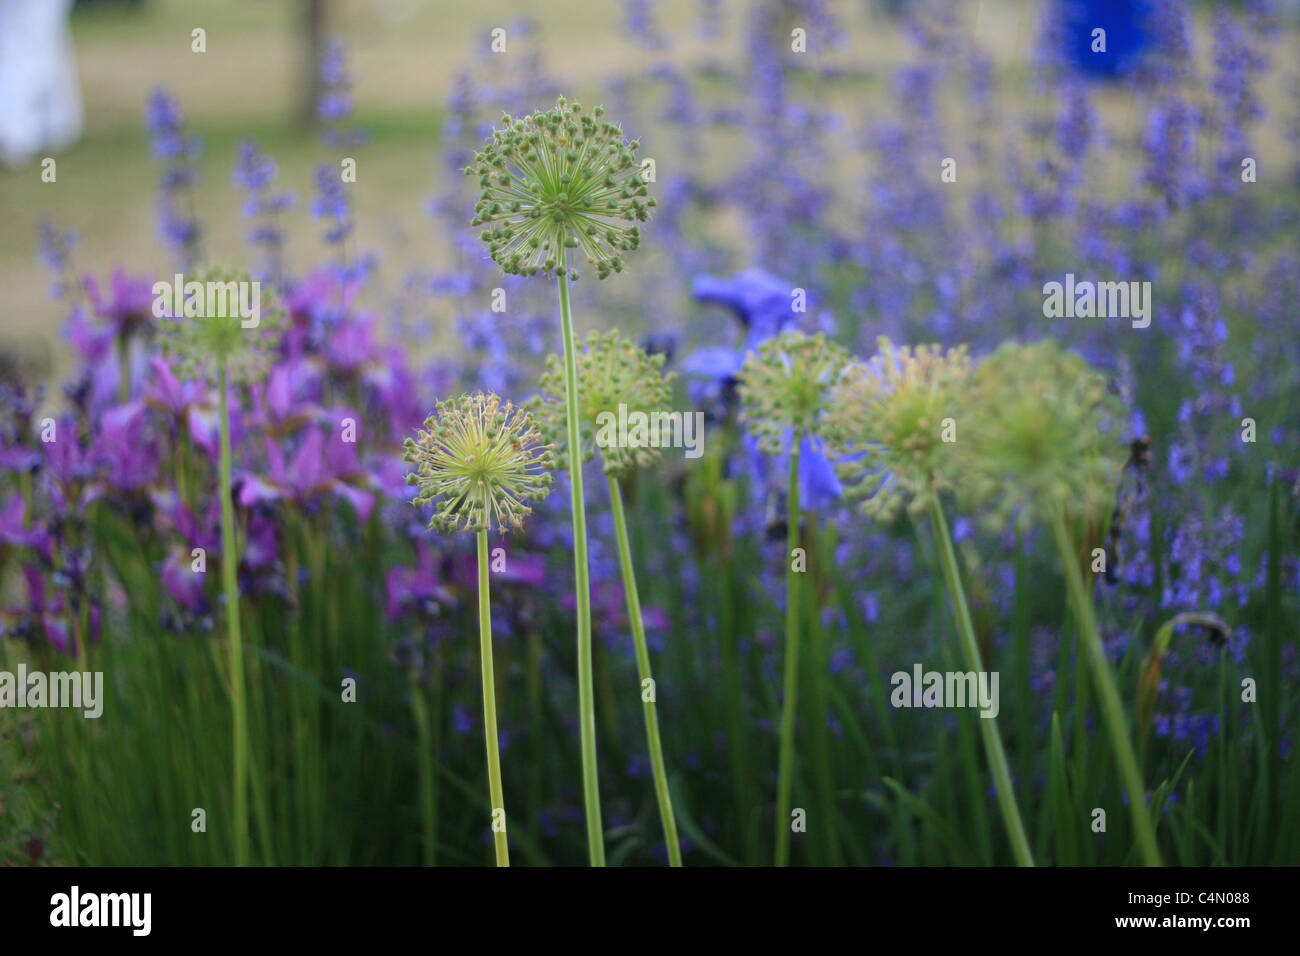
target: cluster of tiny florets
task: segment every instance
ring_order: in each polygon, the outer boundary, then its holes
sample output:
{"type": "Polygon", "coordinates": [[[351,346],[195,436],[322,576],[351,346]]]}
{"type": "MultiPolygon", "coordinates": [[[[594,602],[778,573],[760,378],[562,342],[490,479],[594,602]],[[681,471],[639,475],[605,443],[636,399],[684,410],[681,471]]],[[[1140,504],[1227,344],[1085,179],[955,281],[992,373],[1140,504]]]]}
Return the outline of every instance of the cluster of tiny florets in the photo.
{"type": "MultiPolygon", "coordinates": [[[[651,465],[659,459],[666,436],[661,431],[669,424],[666,416],[656,414],[668,411],[676,375],[661,372],[665,359],[661,354],[651,355],[616,331],[590,334],[576,355],[578,417],[584,461],[591,460],[598,444],[604,473],[624,478],[637,468],[651,465]],[[620,418],[620,406],[628,413],[644,413],[650,423],[644,436],[636,435],[629,429],[628,440],[601,440],[602,433],[620,418]],[[661,428],[660,435],[650,434],[649,427],[661,428]]],[[[557,448],[558,467],[568,468],[567,421],[565,411],[563,358],[551,354],[539,382],[539,393],[529,404],[543,433],[557,448]]]]}
{"type": "Polygon", "coordinates": [[[1122,407],[1108,390],[1104,378],[1084,360],[1049,341],[1027,344],[1006,343],[977,365],[972,376],[970,411],[958,449],[963,493],[976,506],[991,506],[994,523],[1001,525],[1014,518],[1022,527],[1033,517],[1049,520],[1059,507],[1072,517],[1101,518],[1109,504],[1123,462],[1122,407]]]}
{"type": "Polygon", "coordinates": [[[186,295],[185,301],[173,304],[174,315],[159,318],[156,326],[162,352],[173,364],[174,373],[185,378],[200,378],[215,382],[219,369],[224,367],[230,382],[246,382],[260,379],[277,357],[285,325],[284,315],[269,286],[259,283],[259,313],[257,326],[245,328],[237,292],[232,299],[231,291],[250,280],[246,274],[220,269],[209,269],[189,277],[185,285],[198,281],[204,291],[203,299],[186,295]],[[207,290],[221,285],[225,308],[213,308],[207,290]]]}
{"type": "Polygon", "coordinates": [[[770,454],[780,454],[787,450],[788,436],[820,437],[829,394],[849,360],[849,354],[821,333],[809,335],[794,330],[769,339],[747,356],[738,376],[742,418],[763,451],[770,454]]]}
{"type": "Polygon", "coordinates": [[[883,336],[879,341],[877,355],[867,362],[857,362],[846,368],[830,399],[824,432],[837,459],[837,472],[844,485],[846,498],[860,500],[863,513],[879,520],[891,520],[905,504],[914,514],[927,508],[934,494],[951,486],[956,425],[966,407],[970,361],[964,345],[946,352],[936,345],[896,347],[883,336]]]}
{"type": "Polygon", "coordinates": [[[646,222],[654,204],[636,158],[639,141],[625,141],[620,126],[604,120],[601,106],[587,115],[579,104],[560,99],[555,108],[516,118],[506,115],[465,173],[477,177],[482,190],[471,225],[485,227],[481,235],[495,261],[509,274],[534,275],[540,272],[577,278],[574,261],[583,258],[596,267],[599,279],[623,270],[625,253],[637,249],[641,240],[637,222],[646,222]]]}
{"type": "Polygon", "coordinates": [[[428,527],[447,534],[460,530],[472,531],[520,529],[532,509],[526,502],[541,501],[548,495],[554,466],[553,449],[545,443],[529,414],[494,395],[479,393],[441,402],[414,439],[406,438],[404,459],[417,467],[406,480],[420,489],[412,503],[418,507],[433,503],[436,509],[428,527]]]}

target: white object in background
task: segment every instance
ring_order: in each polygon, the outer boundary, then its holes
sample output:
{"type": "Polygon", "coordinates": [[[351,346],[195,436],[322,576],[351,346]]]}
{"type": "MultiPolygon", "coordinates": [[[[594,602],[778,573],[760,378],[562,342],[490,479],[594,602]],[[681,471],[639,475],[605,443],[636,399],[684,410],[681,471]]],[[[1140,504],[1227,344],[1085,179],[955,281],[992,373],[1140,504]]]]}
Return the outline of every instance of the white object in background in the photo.
{"type": "Polygon", "coordinates": [[[41,153],[58,150],[74,143],[82,131],[83,111],[73,50],[68,30],[68,20],[73,0],[0,0],[0,161],[13,167],[41,153]]]}

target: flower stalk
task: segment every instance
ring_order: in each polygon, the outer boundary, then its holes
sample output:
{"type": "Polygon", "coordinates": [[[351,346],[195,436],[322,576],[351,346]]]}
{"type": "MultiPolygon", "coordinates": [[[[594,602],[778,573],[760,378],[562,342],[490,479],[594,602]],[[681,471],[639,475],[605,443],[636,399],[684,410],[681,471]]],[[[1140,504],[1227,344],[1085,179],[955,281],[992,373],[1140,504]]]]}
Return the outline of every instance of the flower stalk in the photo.
{"type": "MultiPolygon", "coordinates": [[[[966,665],[972,672],[979,673],[983,666],[961,580],[950,532],[942,506],[937,496],[930,495],[929,509],[938,556],[953,605],[962,652],[966,665]]],[[[984,718],[982,714],[978,722],[984,746],[995,781],[999,806],[1016,861],[1020,866],[1034,866],[1034,861],[1013,789],[1009,767],[995,718],[984,718]]]]}
{"type": "Polygon", "coordinates": [[[569,473],[575,576],[580,743],[584,805],[590,864],[604,867],[605,858],[598,779],[592,650],[589,570],[583,481],[581,457],[575,451],[581,447],[578,409],[576,348],[571,309],[568,274],[562,271],[558,278],[564,354],[565,396],[568,447],[571,451],[569,473]]]}
{"type": "Polygon", "coordinates": [[[497,867],[509,867],[509,859],[496,711],[495,684],[490,607],[489,574],[489,549],[486,527],[477,531],[478,607],[482,688],[485,738],[494,849],[497,867]]]}
{"type": "Polygon", "coordinates": [[[220,505],[222,537],[222,582],[228,618],[228,645],[233,718],[232,722],[233,778],[233,817],[232,826],[235,866],[248,866],[250,852],[248,827],[247,734],[246,693],[237,573],[237,549],[233,512],[232,472],[228,399],[228,368],[223,359],[218,367],[220,505]]]}
{"type": "Polygon", "coordinates": [[[484,729],[490,804],[490,820],[497,866],[509,866],[508,848],[496,709],[490,603],[488,534],[494,524],[500,532],[520,529],[532,509],[526,502],[543,500],[549,493],[554,463],[551,446],[543,443],[530,415],[492,394],[475,394],[440,403],[414,439],[406,439],[404,460],[416,466],[406,481],[420,490],[412,502],[417,508],[432,503],[436,508],[428,526],[447,535],[463,530],[475,533],[477,541],[478,613],[484,729]]]}
{"type": "Polygon", "coordinates": [[[799,542],[798,531],[800,521],[798,475],[799,453],[802,436],[796,432],[793,438],[789,458],[789,477],[787,507],[786,585],[787,589],[782,713],[779,746],[775,865],[782,868],[788,864],[790,845],[790,811],[794,754],[793,747],[797,701],[799,653],[799,579],[794,568],[793,553],[799,542]]]}
{"type": "Polygon", "coordinates": [[[1099,636],[1092,608],[1071,543],[1063,507],[1058,507],[1052,519],[1052,526],[1082,644],[1101,704],[1102,713],[1116,762],[1129,797],[1128,802],[1140,855],[1146,866],[1162,866],[1154,831],[1146,803],[1146,791],[1126,723],[1114,675],[1099,636]]]}
{"type": "Polygon", "coordinates": [[[632,630],[639,681],[642,689],[642,705],[656,797],[661,819],[670,866],[678,867],[682,865],[680,845],[671,800],[661,742],[656,700],[658,687],[654,684],[636,580],[629,543],[620,480],[612,474],[607,476],[629,622],[632,630]],[[653,689],[647,696],[647,688],[653,689]]]}

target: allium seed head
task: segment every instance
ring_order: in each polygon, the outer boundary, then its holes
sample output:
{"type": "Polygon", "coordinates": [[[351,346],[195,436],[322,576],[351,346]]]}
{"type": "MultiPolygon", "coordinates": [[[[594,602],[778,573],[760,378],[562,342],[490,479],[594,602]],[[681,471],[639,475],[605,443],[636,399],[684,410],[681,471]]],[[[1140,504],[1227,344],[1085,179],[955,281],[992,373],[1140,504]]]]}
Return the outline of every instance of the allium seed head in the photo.
{"type": "Polygon", "coordinates": [[[596,266],[599,279],[623,270],[623,255],[640,246],[639,222],[646,222],[654,205],[636,158],[638,141],[625,141],[620,126],[604,120],[601,106],[587,114],[580,105],[560,98],[554,108],[517,118],[506,115],[465,173],[477,177],[482,190],[471,225],[484,227],[481,235],[493,258],[507,274],[534,275],[539,272],[578,278],[572,264],[581,258],[596,266]]]}
{"type": "Polygon", "coordinates": [[[491,529],[494,523],[500,532],[520,528],[532,509],[526,502],[543,500],[549,493],[554,463],[552,447],[544,443],[529,414],[494,395],[478,393],[441,402],[414,439],[406,438],[404,460],[415,464],[416,470],[407,476],[407,482],[420,490],[411,502],[418,507],[431,503],[436,507],[428,527],[445,534],[491,529]]]}
{"type": "Polygon", "coordinates": [[[994,523],[1004,524],[1013,517],[1022,527],[1032,518],[1048,518],[1062,505],[1070,517],[1104,517],[1123,463],[1123,410],[1117,398],[1109,394],[1103,377],[1079,357],[1048,341],[1025,345],[1006,343],[977,365],[972,377],[971,408],[957,449],[964,480],[962,490],[975,505],[992,505],[994,523]]]}
{"type": "Polygon", "coordinates": [[[952,485],[952,443],[944,441],[944,419],[962,419],[968,401],[966,391],[970,374],[970,361],[964,346],[945,352],[937,345],[896,347],[884,336],[878,342],[878,354],[869,361],[850,364],[831,394],[826,421],[826,433],[847,498],[860,501],[863,514],[882,520],[892,520],[904,504],[916,514],[928,507],[933,494],[952,485]]]}
{"type": "Polygon", "coordinates": [[[783,454],[789,434],[814,438],[822,436],[822,421],[830,392],[849,360],[848,353],[821,333],[810,336],[796,330],[770,338],[761,343],[757,351],[748,355],[738,375],[742,419],[765,453],[783,454]]]}
{"type": "MultiPolygon", "coordinates": [[[[629,413],[645,413],[651,421],[667,425],[667,419],[654,419],[654,412],[668,412],[675,374],[663,375],[664,355],[651,355],[615,331],[590,334],[577,355],[577,400],[584,462],[592,459],[603,426],[618,420],[620,404],[629,413]]],[[[567,423],[565,412],[563,359],[551,354],[539,382],[539,393],[529,404],[545,437],[557,447],[558,467],[568,468],[567,423]]],[[[646,443],[600,442],[600,450],[603,472],[625,479],[634,469],[650,465],[659,459],[664,436],[647,435],[646,443]]]]}
{"type": "Polygon", "coordinates": [[[262,377],[276,357],[284,329],[284,316],[269,286],[252,280],[245,274],[229,270],[209,269],[187,277],[183,289],[184,301],[172,303],[173,316],[159,318],[157,328],[163,353],[174,361],[177,373],[183,376],[215,381],[218,369],[224,365],[231,382],[246,382],[262,377]],[[242,305],[256,308],[256,324],[247,328],[242,305]]]}

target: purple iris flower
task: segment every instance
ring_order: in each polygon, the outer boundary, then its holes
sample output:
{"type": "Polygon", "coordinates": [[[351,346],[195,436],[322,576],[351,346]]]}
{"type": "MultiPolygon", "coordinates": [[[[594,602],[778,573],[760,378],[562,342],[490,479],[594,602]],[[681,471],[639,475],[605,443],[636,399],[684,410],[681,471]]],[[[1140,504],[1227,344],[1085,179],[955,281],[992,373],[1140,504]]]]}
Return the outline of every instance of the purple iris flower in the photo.
{"type": "Polygon", "coordinates": [[[279,443],[268,439],[264,444],[269,470],[268,477],[246,474],[241,476],[237,500],[241,507],[250,508],[256,504],[285,499],[300,505],[308,504],[325,494],[334,494],[350,502],[362,523],[368,519],[374,504],[374,494],[354,482],[366,481],[368,477],[357,464],[355,444],[334,439],[327,446],[322,428],[313,426],[306,429],[291,461],[286,464],[284,451],[279,443]]]}
{"type": "MultiPolygon", "coordinates": [[[[39,568],[31,565],[24,565],[23,572],[27,588],[27,603],[24,609],[31,618],[39,622],[48,643],[58,652],[66,654],[75,653],[77,649],[64,616],[65,608],[62,598],[56,594],[52,597],[47,596],[45,579],[39,568]]],[[[92,633],[98,628],[98,610],[92,607],[91,622],[92,633]]]]}
{"type": "MultiPolygon", "coordinates": [[[[505,542],[493,540],[491,548],[508,547],[503,570],[492,570],[492,584],[519,585],[528,589],[541,589],[546,582],[546,563],[543,555],[509,548],[505,542]]],[[[477,588],[477,561],[471,551],[457,551],[453,559],[451,570],[453,580],[459,586],[471,591],[477,588]]]]}
{"type": "Polygon", "coordinates": [[[416,559],[412,567],[392,567],[386,575],[387,615],[390,620],[395,620],[411,609],[435,611],[440,607],[455,604],[455,598],[445,586],[441,570],[441,558],[426,541],[416,541],[416,559]]]}
{"type": "Polygon", "coordinates": [[[194,572],[192,563],[191,548],[183,547],[172,551],[163,562],[161,568],[161,580],[165,590],[178,604],[192,612],[200,612],[205,609],[207,603],[204,585],[204,575],[194,572]]]}
{"type": "Polygon", "coordinates": [[[151,358],[152,375],[143,392],[143,399],[149,405],[166,413],[176,420],[184,420],[192,407],[208,404],[208,392],[203,382],[192,380],[180,381],[174,373],[168,361],[160,356],[151,358]]]}
{"type": "Polygon", "coordinates": [[[122,338],[150,327],[154,324],[152,283],[147,278],[127,276],[121,269],[115,269],[105,292],[93,277],[85,278],[85,288],[96,313],[102,319],[106,321],[115,337],[122,338]]]}
{"type": "Polygon", "coordinates": [[[319,417],[321,411],[312,399],[319,387],[320,374],[315,363],[305,359],[290,359],[271,368],[264,384],[255,384],[251,390],[250,428],[278,437],[291,435],[304,424],[319,417]]]}
{"type": "Polygon", "coordinates": [[[109,409],[100,419],[89,453],[90,457],[102,471],[110,486],[125,491],[137,490],[153,483],[158,473],[157,447],[146,435],[146,406],[144,400],[136,399],[109,409]]]}
{"type": "Polygon", "coordinates": [[[33,547],[43,551],[48,551],[48,535],[43,529],[26,527],[26,505],[21,495],[14,494],[0,508],[0,542],[12,545],[33,547]]]}
{"type": "Polygon", "coordinates": [[[112,350],[112,334],[93,320],[83,307],[77,306],[72,311],[63,329],[64,336],[87,364],[92,365],[104,359],[112,350]]]}

